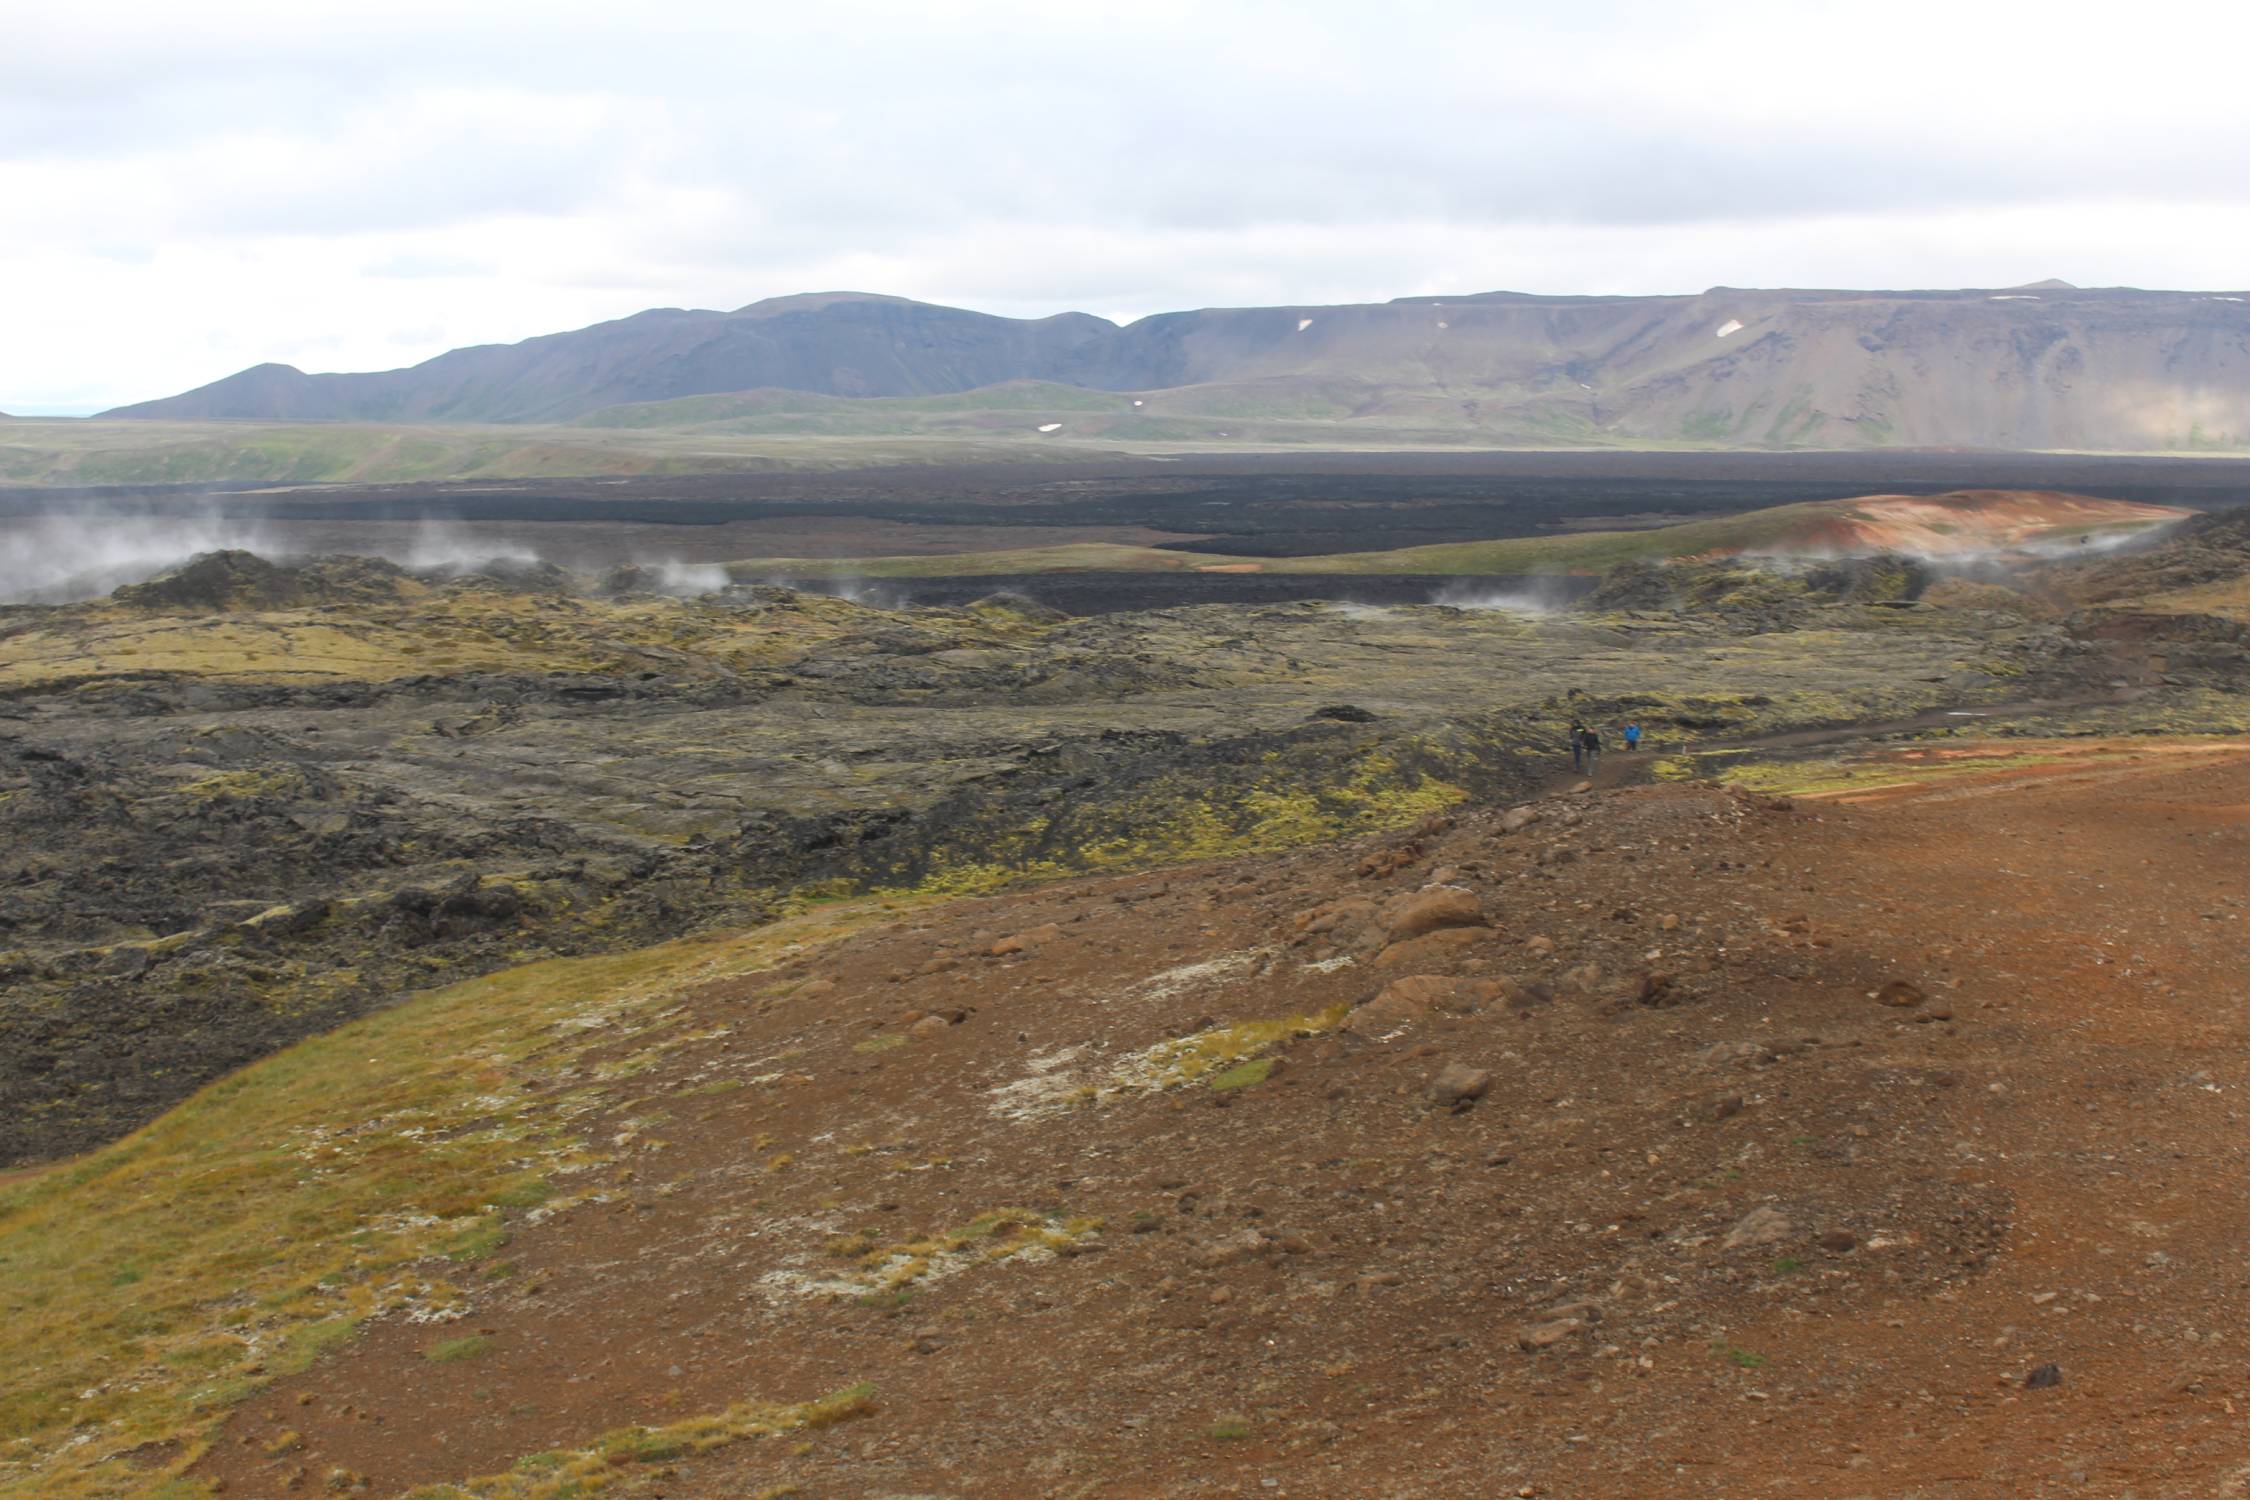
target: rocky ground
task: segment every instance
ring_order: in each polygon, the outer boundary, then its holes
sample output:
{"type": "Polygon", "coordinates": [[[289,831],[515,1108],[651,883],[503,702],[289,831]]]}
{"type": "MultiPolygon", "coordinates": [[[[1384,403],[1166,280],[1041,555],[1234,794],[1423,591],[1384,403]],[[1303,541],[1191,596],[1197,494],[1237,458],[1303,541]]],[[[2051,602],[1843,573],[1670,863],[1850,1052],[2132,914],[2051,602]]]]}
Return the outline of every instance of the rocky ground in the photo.
{"type": "Polygon", "coordinates": [[[2171,727],[2225,728],[2241,647],[2222,643],[2154,673],[2145,644],[2087,641],[2063,619],[2026,614],[2017,595],[1948,607],[1914,601],[1928,580],[1906,566],[1858,565],[1793,577],[1735,568],[1624,571],[1572,612],[1339,604],[1213,605],[1072,618],[1018,600],[891,610],[768,588],[676,599],[638,569],[596,578],[539,565],[433,580],[362,558],[280,567],[224,553],[95,605],[0,610],[0,1163],[40,1160],[109,1138],[239,1064],[430,985],[549,954],[617,949],[861,890],[978,891],[1013,878],[1270,847],[1397,822],[1457,801],[1536,786],[1570,718],[1640,719],[1659,748],[2032,700],[2075,699],[2112,680],[2180,706],[2171,727]]]}
{"type": "MultiPolygon", "coordinates": [[[[2237,888],[2250,869],[2250,758],[2239,742],[2175,748],[2077,741],[2010,745],[2044,764],[1946,768],[1911,750],[1887,793],[1803,802],[1699,786],[1626,788],[1455,812],[1393,837],[925,908],[765,968],[679,987],[653,1060],[579,1119],[610,1159],[470,1257],[434,1261],[416,1301],[242,1407],[188,1474],[228,1494],[554,1495],[591,1460],[615,1492],[663,1496],[1011,1494],[2165,1496],[2232,1494],[2250,1476],[2235,1245],[2246,1224],[2234,1096],[2248,1086],[2237,888]],[[698,1415],[846,1393],[786,1434],[698,1415]]],[[[596,1075],[531,1059],[523,1085],[560,1101],[596,1075]]]]}
{"type": "Polygon", "coordinates": [[[441,579],[355,558],[285,567],[224,553],[92,605],[0,611],[0,1155],[0,1320],[0,1498],[368,1495],[454,1500],[1030,1494],[2192,1496],[2250,1493],[2239,1301],[2242,885],[2250,839],[2241,528],[2199,521],[2158,550],[1995,576],[1938,578],[1893,558],[1791,572],[1727,562],[1615,572],[1568,612],[1304,602],[1063,615],[1012,599],[894,610],[764,588],[673,598],[646,578],[523,566],[441,579]],[[1570,719],[1649,730],[1581,784],[1557,751],[1570,719]]]}

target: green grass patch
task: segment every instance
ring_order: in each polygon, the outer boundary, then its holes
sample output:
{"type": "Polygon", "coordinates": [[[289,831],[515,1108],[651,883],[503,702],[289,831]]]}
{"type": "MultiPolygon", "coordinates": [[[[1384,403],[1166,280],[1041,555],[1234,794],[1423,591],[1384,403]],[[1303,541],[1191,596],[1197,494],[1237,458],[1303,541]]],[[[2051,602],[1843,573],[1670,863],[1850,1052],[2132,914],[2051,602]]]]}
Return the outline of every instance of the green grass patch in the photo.
{"type": "Polygon", "coordinates": [[[448,1259],[460,1262],[474,1262],[489,1258],[507,1243],[508,1235],[503,1222],[497,1215],[491,1215],[477,1222],[446,1245],[443,1252],[448,1259]]]}
{"type": "Polygon", "coordinates": [[[788,1406],[746,1403],[669,1424],[616,1429],[578,1450],[548,1450],[525,1457],[501,1473],[449,1483],[420,1486],[398,1500],[581,1500],[611,1488],[636,1489],[636,1466],[662,1463],[746,1441],[816,1430],[873,1412],[873,1387],[862,1383],[816,1401],[788,1406]]]}
{"type": "Polygon", "coordinates": [[[1209,1086],[1216,1091],[1228,1091],[1244,1089],[1264,1082],[1272,1073],[1277,1059],[1270,1057],[1261,1057],[1235,1066],[1211,1077],[1209,1086]]]}
{"type": "Polygon", "coordinates": [[[1715,1342],[1712,1347],[1714,1353],[1736,1367],[1748,1370],[1762,1368],[1769,1362],[1766,1357],[1724,1342],[1715,1342]]]}
{"type": "Polygon", "coordinates": [[[122,1141],[0,1186],[0,1316],[8,1330],[9,1357],[0,1364],[0,1496],[10,1500],[83,1500],[149,1492],[159,1478],[122,1455],[147,1443],[205,1443],[231,1406],[348,1340],[367,1316],[452,1304],[461,1294],[429,1266],[449,1251],[484,1254],[501,1231],[500,1205],[540,1202],[555,1170],[601,1159],[568,1125],[565,1111],[591,1092],[528,1088],[535,1073],[568,1069],[589,1051],[664,1047],[663,1016],[680,984],[761,969],[790,941],[820,941],[883,918],[873,909],[838,910],[733,938],[692,940],[622,955],[548,961],[451,986],[288,1049],[214,1084],[122,1141]]]}
{"type": "Polygon", "coordinates": [[[425,1360],[441,1363],[454,1362],[481,1356],[491,1349],[493,1340],[481,1335],[469,1335],[435,1343],[424,1350],[425,1360]]]}
{"type": "Polygon", "coordinates": [[[1774,796],[1823,796],[1884,790],[1965,776],[2062,764],[2067,757],[2055,752],[1996,750],[1990,752],[1923,754],[1883,751],[1778,760],[1745,760],[1732,756],[1702,758],[1702,769],[1727,785],[1774,796]],[[1731,763],[1711,765],[1722,758],[1731,763]]]}
{"type": "Polygon", "coordinates": [[[1154,1044],[1120,1065],[1112,1075],[1110,1090],[1164,1089],[1206,1080],[1214,1087],[1239,1088],[1255,1085],[1271,1074],[1274,1059],[1260,1055],[1289,1039],[1319,1035],[1336,1029],[1349,1015],[1352,1008],[1347,1002],[1316,1013],[1237,1022],[1154,1044]]]}
{"type": "Polygon", "coordinates": [[[276,1374],[295,1373],[310,1366],[321,1355],[350,1341],[358,1332],[359,1320],[347,1315],[295,1326],[285,1335],[278,1354],[271,1363],[276,1374]]]}

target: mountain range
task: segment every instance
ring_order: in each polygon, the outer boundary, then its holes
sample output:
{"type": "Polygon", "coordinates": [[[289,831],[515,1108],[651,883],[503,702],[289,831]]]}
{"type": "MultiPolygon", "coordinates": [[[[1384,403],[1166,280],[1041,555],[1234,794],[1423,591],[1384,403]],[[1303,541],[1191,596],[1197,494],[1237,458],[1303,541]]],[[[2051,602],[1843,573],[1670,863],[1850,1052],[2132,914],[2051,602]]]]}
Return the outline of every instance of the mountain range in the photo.
{"type": "Polygon", "coordinates": [[[183,394],[105,412],[111,418],[557,424],[760,432],[978,431],[1120,441],[1372,439],[1508,445],[1690,444],[1751,447],[1953,446],[2034,449],[2196,450],[2250,447],[2250,302],[2241,294],[2079,288],[2047,281],[2011,289],[1943,291],[1711,290],[1695,295],[1627,297],[1487,293],[1348,305],[1207,309],[1157,314],[1122,326],[1081,312],[1024,320],[867,293],[777,297],[729,312],[664,309],[512,344],[461,348],[403,370],[325,375],[267,363],[183,394]]]}

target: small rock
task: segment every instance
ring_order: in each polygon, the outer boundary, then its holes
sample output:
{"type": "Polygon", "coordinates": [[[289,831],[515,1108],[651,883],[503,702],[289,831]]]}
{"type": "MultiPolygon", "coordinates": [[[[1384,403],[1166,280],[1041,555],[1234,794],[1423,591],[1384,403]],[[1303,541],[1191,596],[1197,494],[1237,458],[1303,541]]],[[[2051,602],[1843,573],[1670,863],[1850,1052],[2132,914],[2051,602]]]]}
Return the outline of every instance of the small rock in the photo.
{"type": "Polygon", "coordinates": [[[2057,1387],[2063,1382],[2058,1363],[2048,1362],[2035,1367],[2025,1376],[2023,1384],[2025,1389],[2043,1389],[2057,1387]]]}
{"type": "Polygon", "coordinates": [[[1511,834],[1524,830],[1540,821],[1541,813],[1537,808],[1527,805],[1513,808],[1500,819],[1499,826],[1501,832],[1511,834]]]}
{"type": "Polygon", "coordinates": [[[136,978],[147,972],[153,961],[148,947],[135,945],[122,945],[110,950],[100,965],[100,971],[106,974],[136,978]]]}
{"type": "Polygon", "coordinates": [[[1925,993],[1915,985],[1902,980],[1892,980],[1876,992],[1874,998],[1883,1005],[1895,1007],[1911,1007],[1921,1004],[1926,998],[1925,993]]]}
{"type": "Polygon", "coordinates": [[[939,1015],[926,1015],[912,1024],[908,1029],[909,1034],[916,1037],[927,1037],[941,1034],[950,1028],[951,1023],[946,1016],[939,1015]]]}
{"type": "Polygon", "coordinates": [[[1340,947],[1352,950],[1371,950],[1381,945],[1383,939],[1378,920],[1379,908],[1376,902],[1365,898],[1350,898],[1302,911],[1293,919],[1291,941],[1299,946],[1323,937],[1340,947]]]}
{"type": "Polygon", "coordinates": [[[1526,1327],[1518,1333],[1518,1344],[1526,1351],[1537,1351],[1552,1347],[1585,1331],[1588,1326],[1584,1320],[1576,1317],[1565,1317],[1526,1327]]]}
{"type": "Polygon", "coordinates": [[[1705,1066],[1747,1068],[1771,1060],[1773,1055],[1763,1044],[1747,1041],[1713,1043],[1699,1054],[1699,1059],[1705,1066]]]}
{"type": "Polygon", "coordinates": [[[1744,1099],[1740,1094],[1724,1096],[1712,1107],[1711,1116],[1714,1121],[1723,1121],[1731,1118],[1740,1113],[1744,1106],[1744,1099]]]}
{"type": "Polygon", "coordinates": [[[1509,1012],[1521,1015],[1554,1003],[1554,995],[1548,987],[1536,982],[1524,984],[1508,979],[1499,981],[1506,986],[1505,999],[1509,1012]]]}
{"type": "Polygon", "coordinates": [[[993,943],[987,951],[990,956],[1001,957],[1029,952],[1061,936],[1060,927],[1052,922],[1036,928],[1002,938],[993,943]]]}
{"type": "Polygon", "coordinates": [[[1552,939],[1544,936],[1535,936],[1525,940],[1524,947],[1528,955],[1535,957],[1550,957],[1556,950],[1556,946],[1552,939]]]}
{"type": "Polygon", "coordinates": [[[1722,1248],[1727,1250],[1775,1243],[1787,1238],[1794,1231],[1791,1221],[1779,1211],[1769,1206],[1762,1206],[1747,1213],[1723,1239],[1722,1248]]]}
{"type": "Polygon", "coordinates": [[[1256,1229],[1245,1229],[1232,1235],[1197,1245],[1188,1253],[1191,1264],[1203,1269],[1216,1269],[1267,1252],[1267,1241],[1256,1229]]]}
{"type": "Polygon", "coordinates": [[[1824,1250],[1834,1253],[1846,1253],[1856,1248],[1858,1242],[1855,1235],[1850,1231],[1842,1229],[1830,1229],[1819,1234],[1816,1243],[1824,1250]]]}
{"type": "Polygon", "coordinates": [[[1474,1068],[1458,1062],[1449,1062],[1429,1084],[1428,1094],[1432,1102],[1442,1107],[1465,1107],[1483,1098],[1493,1083],[1493,1075],[1489,1070],[1474,1068]]]}

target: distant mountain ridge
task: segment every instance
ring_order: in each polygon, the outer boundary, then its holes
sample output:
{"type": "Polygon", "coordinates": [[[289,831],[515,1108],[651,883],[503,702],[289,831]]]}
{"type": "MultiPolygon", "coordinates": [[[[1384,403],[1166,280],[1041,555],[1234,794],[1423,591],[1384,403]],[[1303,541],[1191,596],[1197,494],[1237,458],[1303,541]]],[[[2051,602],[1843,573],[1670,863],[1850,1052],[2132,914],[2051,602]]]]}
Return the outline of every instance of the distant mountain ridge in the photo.
{"type": "MultiPolygon", "coordinates": [[[[1116,394],[1195,392],[1194,411],[1243,419],[1215,437],[1256,437],[1259,423],[1288,426],[1284,441],[1378,431],[1434,440],[1565,445],[1684,442],[1738,446],[2180,449],[2250,447],[2250,303],[2243,294],[2076,288],[2047,281],[2024,287],[1957,291],[1714,290],[1681,296],[1548,296],[1500,292],[1350,305],[1207,309],[1157,314],[1123,327],[1080,312],[1022,319],[848,291],[777,298],[727,312],[665,309],[513,344],[458,349],[404,370],[316,375],[267,363],[182,395],[105,412],[118,418],[540,423],[693,427],[713,419],[707,397],[781,391],[845,398],[949,397],[1024,381],[1116,394]]],[[[1181,401],[1116,402],[1083,414],[1070,435],[1118,439],[1191,437],[1156,420],[1181,401]]],[[[1019,392],[991,404],[1018,413],[1030,405],[1019,392]]]]}

